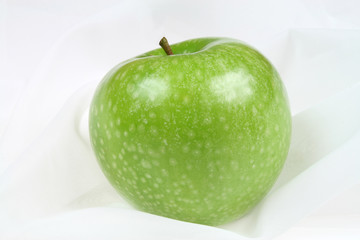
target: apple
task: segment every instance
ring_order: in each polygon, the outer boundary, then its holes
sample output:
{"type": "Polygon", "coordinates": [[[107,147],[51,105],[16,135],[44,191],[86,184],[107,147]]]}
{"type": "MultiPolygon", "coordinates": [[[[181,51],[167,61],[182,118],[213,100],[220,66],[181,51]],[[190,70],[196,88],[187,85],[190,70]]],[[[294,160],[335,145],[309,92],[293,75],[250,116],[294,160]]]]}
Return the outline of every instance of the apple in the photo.
{"type": "Polygon", "coordinates": [[[154,214],[185,221],[209,225],[220,225],[241,217],[256,205],[269,191],[280,173],[288,153],[291,133],[291,115],[286,91],[278,73],[274,67],[265,57],[252,47],[238,40],[223,38],[202,38],[185,41],[170,46],[164,37],[161,42],[162,47],[133,58],[114,67],[104,78],[96,89],[90,108],[89,119],[89,127],[92,146],[102,170],[113,187],[130,203],[139,210],[154,214]]]}

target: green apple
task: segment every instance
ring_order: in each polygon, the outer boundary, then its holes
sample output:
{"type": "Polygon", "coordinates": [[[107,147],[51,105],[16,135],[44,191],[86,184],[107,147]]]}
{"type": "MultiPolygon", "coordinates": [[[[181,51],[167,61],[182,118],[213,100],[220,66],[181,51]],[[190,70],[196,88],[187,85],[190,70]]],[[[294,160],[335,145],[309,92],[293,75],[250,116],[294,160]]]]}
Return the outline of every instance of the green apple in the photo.
{"type": "Polygon", "coordinates": [[[120,64],[112,69],[104,78],[95,92],[90,109],[89,123],[91,142],[99,163],[106,177],[117,191],[137,209],[154,214],[185,221],[209,225],[220,225],[241,217],[256,205],[268,192],[278,177],[288,153],[291,131],[291,116],[286,91],[277,71],[265,57],[252,47],[238,40],[223,38],[200,38],[186,41],[169,46],[163,39],[161,48],[151,51],[120,64]]]}

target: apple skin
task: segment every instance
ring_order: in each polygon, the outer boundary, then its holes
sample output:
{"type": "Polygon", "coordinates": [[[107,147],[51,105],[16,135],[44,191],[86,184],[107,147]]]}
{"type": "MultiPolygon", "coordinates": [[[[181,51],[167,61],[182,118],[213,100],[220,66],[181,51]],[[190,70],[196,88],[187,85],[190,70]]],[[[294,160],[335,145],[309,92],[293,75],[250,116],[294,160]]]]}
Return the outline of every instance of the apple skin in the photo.
{"type": "Polygon", "coordinates": [[[244,215],[258,203],[269,191],[280,173],[288,153],[291,133],[291,116],[286,91],[277,71],[266,58],[253,48],[238,40],[222,38],[199,38],[171,45],[174,55],[169,56],[160,48],[131,59],[113,68],[104,78],[95,92],[90,109],[89,123],[91,143],[103,172],[115,189],[130,203],[137,209],[154,214],[185,221],[209,225],[218,225],[230,222],[244,215]]]}

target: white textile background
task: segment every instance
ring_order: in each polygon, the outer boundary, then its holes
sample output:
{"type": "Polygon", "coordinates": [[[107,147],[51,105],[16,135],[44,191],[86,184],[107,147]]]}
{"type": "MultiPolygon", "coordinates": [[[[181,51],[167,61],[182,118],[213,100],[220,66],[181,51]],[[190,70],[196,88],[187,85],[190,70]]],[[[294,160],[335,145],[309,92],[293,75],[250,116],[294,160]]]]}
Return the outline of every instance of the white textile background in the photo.
{"type": "Polygon", "coordinates": [[[360,239],[360,18],[358,1],[224,1],[156,0],[150,1],[76,0],[13,0],[0,3],[0,227],[0,239],[279,239],[360,239]],[[293,117],[293,131],[292,142],[287,162],[276,184],[264,200],[244,218],[224,226],[212,227],[182,222],[140,212],[131,208],[111,187],[101,172],[89,144],[87,125],[87,111],[95,87],[108,70],[121,61],[155,48],[163,35],[172,43],[196,37],[223,36],[244,40],[260,50],[278,69],[288,91],[293,117]]]}

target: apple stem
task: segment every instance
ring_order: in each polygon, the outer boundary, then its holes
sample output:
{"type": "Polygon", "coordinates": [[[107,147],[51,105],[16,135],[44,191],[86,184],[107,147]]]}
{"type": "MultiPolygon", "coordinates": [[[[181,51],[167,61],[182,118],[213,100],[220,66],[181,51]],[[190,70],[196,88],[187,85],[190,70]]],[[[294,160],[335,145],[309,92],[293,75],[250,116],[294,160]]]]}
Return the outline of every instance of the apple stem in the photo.
{"type": "Polygon", "coordinates": [[[167,55],[173,55],[172,49],[171,48],[166,38],[164,37],[160,40],[159,44],[164,50],[165,51],[167,55]]]}

